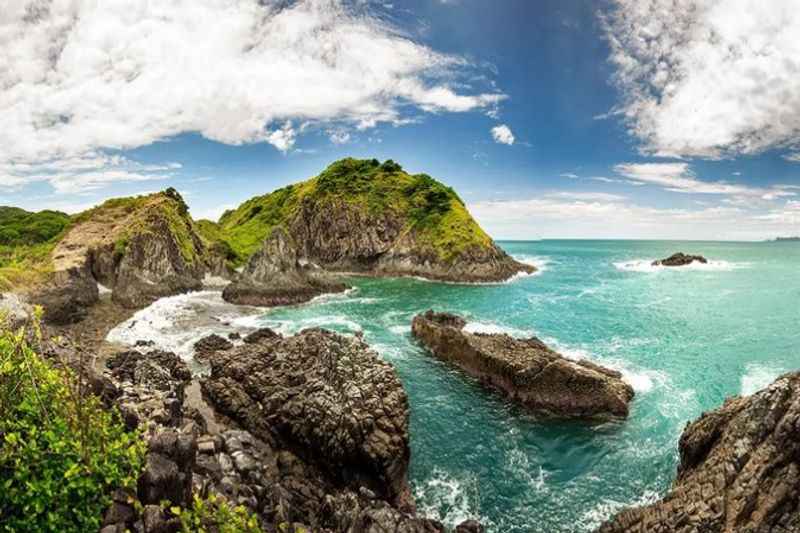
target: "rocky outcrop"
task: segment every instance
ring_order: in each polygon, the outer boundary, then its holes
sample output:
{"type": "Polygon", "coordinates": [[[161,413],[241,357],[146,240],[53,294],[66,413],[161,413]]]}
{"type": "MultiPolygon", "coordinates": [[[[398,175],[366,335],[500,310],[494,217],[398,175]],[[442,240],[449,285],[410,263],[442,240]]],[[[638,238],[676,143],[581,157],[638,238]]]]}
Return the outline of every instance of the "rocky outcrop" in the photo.
{"type": "Polygon", "coordinates": [[[534,272],[535,268],[514,260],[494,243],[469,214],[463,202],[452,189],[424,174],[410,175],[393,161],[361,160],[347,158],[333,163],[317,177],[247,201],[238,208],[223,215],[219,225],[240,258],[246,259],[258,251],[251,246],[253,234],[269,235],[274,227],[283,227],[296,244],[298,257],[329,271],[352,272],[383,276],[417,276],[450,282],[503,282],[519,272],[534,272]]]}
{"type": "Polygon", "coordinates": [[[700,255],[690,255],[678,252],[664,259],[653,261],[652,265],[657,266],[676,267],[689,265],[695,261],[705,265],[709,261],[704,257],[700,255]]]}
{"type": "Polygon", "coordinates": [[[205,360],[215,352],[228,350],[233,347],[233,343],[226,339],[216,334],[210,334],[196,342],[193,346],[196,360],[205,360]]]}
{"type": "Polygon", "coordinates": [[[45,307],[45,321],[59,324],[75,322],[85,318],[87,308],[98,301],[98,283],[112,289],[112,300],[126,307],[136,308],[148,305],[158,298],[201,288],[205,274],[226,275],[226,257],[219,257],[222,248],[209,242],[198,233],[182,198],[173,188],[160,193],[133,198],[113,199],[76,217],[70,228],[54,248],[52,255],[53,273],[45,283],[31,291],[30,300],[45,307]]]}
{"type": "Polygon", "coordinates": [[[680,462],[676,479],[671,490],[662,500],[650,505],[623,511],[599,529],[600,533],[786,533],[800,531],[800,373],[795,372],[781,377],[765,389],[749,397],[736,397],[728,400],[722,407],[704,414],[686,427],[679,442],[680,462]]]}
{"type": "Polygon", "coordinates": [[[584,360],[578,361],[569,360],[549,348],[537,338],[517,339],[505,334],[489,334],[464,332],[466,322],[455,314],[427,312],[413,318],[412,332],[436,357],[454,364],[483,383],[500,391],[512,400],[538,413],[562,417],[596,417],[611,416],[624,417],[628,415],[628,405],[634,395],[633,389],[621,379],[621,373],[584,360]]]}
{"type": "Polygon", "coordinates": [[[321,269],[299,259],[295,242],[281,227],[276,227],[264,242],[262,248],[252,256],[236,280],[224,289],[223,298],[228,302],[245,305],[268,306],[290,305],[305,302],[323,293],[342,292],[348,288],[345,284],[338,282],[321,269]]]}
{"type": "Polygon", "coordinates": [[[415,517],[407,480],[409,459],[407,398],[394,369],[361,341],[318,329],[310,329],[291,337],[263,333],[240,346],[215,354],[211,360],[211,376],[202,382],[204,395],[215,409],[243,427],[248,432],[233,434],[234,444],[228,441],[232,435],[217,437],[207,449],[225,452],[202,460],[206,472],[218,480],[235,472],[242,478],[273,480],[269,486],[268,511],[260,489],[244,488],[243,499],[256,504],[269,522],[302,521],[313,530],[352,531],[434,532],[444,530],[439,523],[415,517]]]}

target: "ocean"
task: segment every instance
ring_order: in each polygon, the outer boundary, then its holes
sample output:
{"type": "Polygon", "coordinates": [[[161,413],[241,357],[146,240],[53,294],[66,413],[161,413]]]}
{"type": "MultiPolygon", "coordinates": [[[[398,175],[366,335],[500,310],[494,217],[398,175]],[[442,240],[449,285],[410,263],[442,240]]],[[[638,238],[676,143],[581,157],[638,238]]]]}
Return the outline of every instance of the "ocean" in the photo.
{"type": "Polygon", "coordinates": [[[397,369],[410,399],[412,456],[410,478],[420,512],[452,526],[468,518],[478,518],[490,532],[590,532],[622,507],[653,502],[668,490],[678,465],[677,443],[685,424],[734,395],[753,393],[784,372],[800,367],[800,242],[758,243],[545,240],[533,242],[500,242],[501,246],[518,259],[538,266],[539,272],[499,284],[473,285],[446,284],[414,279],[351,278],[354,289],[342,295],[323,296],[305,305],[266,311],[238,308],[222,302],[218,292],[207,291],[163,299],[108,334],[111,341],[130,342],[149,337],[189,359],[193,341],[213,331],[221,333],[254,326],[268,326],[287,334],[315,325],[346,333],[363,332],[366,341],[397,369]],[[521,337],[536,335],[567,357],[586,358],[621,371],[636,392],[628,420],[593,424],[537,419],[427,354],[409,335],[412,316],[429,308],[463,314],[473,331],[502,332],[521,337]],[[676,268],[651,267],[650,262],[678,251],[706,255],[710,264],[676,268]]]}

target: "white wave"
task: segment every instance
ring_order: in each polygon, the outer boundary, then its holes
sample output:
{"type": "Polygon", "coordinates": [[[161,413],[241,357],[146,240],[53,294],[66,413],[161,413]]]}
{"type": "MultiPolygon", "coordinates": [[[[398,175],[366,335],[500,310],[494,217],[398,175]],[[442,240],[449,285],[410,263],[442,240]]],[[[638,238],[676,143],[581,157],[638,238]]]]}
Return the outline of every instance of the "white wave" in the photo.
{"type": "Polygon", "coordinates": [[[652,264],[655,259],[637,259],[629,261],[619,262],[612,263],[618,270],[645,273],[655,273],[667,271],[729,271],[746,267],[746,263],[735,263],[719,260],[712,260],[705,264],[696,261],[688,265],[677,267],[670,267],[652,264]]]}
{"type": "Polygon", "coordinates": [[[464,330],[469,333],[498,334],[506,334],[512,337],[519,338],[529,338],[535,334],[528,330],[519,329],[494,323],[471,321],[465,325],[464,330]]]}
{"type": "MultiPolygon", "coordinates": [[[[566,345],[553,338],[546,338],[544,342],[565,357],[572,360],[577,361],[584,359],[617,371],[622,374],[622,379],[630,385],[638,393],[648,393],[657,385],[664,385],[667,379],[665,375],[657,371],[633,367],[624,359],[596,356],[586,348],[566,345]]],[[[612,340],[612,351],[616,352],[622,343],[618,337],[612,340]]],[[[636,344],[632,340],[629,344],[636,344]]]]}
{"type": "Polygon", "coordinates": [[[411,325],[405,325],[399,324],[397,325],[393,325],[388,327],[389,331],[396,335],[404,336],[411,332],[411,325]]]}
{"type": "Polygon", "coordinates": [[[323,305],[329,303],[333,303],[348,299],[358,292],[358,287],[351,287],[341,292],[333,293],[326,293],[316,296],[303,305],[323,305]]]}
{"type": "Polygon", "coordinates": [[[212,333],[223,335],[240,330],[239,321],[250,317],[242,317],[258,311],[253,308],[233,305],[222,300],[221,292],[208,290],[188,293],[159,299],[149,306],[136,312],[131,318],[118,325],[107,334],[107,341],[132,346],[139,340],[154,341],[157,348],[173,352],[186,360],[193,356],[193,344],[199,339],[212,333]]]}
{"type": "Polygon", "coordinates": [[[656,491],[650,490],[646,490],[638,499],[631,501],[620,501],[607,498],[603,498],[598,504],[584,513],[578,520],[581,530],[593,531],[600,527],[604,522],[612,517],[624,508],[648,505],[656,502],[660,497],[656,491]]]}
{"type": "Polygon", "coordinates": [[[746,373],[741,377],[740,384],[740,394],[744,396],[749,396],[768,386],[780,376],[784,373],[784,369],[780,368],[768,367],[758,364],[749,364],[746,368],[746,373]]]}
{"type": "Polygon", "coordinates": [[[263,315],[248,317],[242,317],[232,321],[236,326],[253,328],[268,327],[283,335],[292,335],[308,328],[324,328],[336,330],[345,333],[356,333],[364,331],[362,326],[345,315],[323,315],[305,318],[293,319],[283,319],[273,318],[268,315],[263,315]]]}
{"type": "Polygon", "coordinates": [[[514,447],[506,456],[506,464],[508,469],[514,475],[521,478],[533,491],[540,492],[546,490],[548,474],[541,465],[535,466],[530,464],[529,455],[519,448],[514,447]]]}
{"type": "Polygon", "coordinates": [[[435,468],[431,477],[424,482],[415,486],[413,490],[419,514],[426,517],[438,520],[450,529],[467,520],[474,519],[484,523],[477,511],[480,499],[479,486],[476,478],[469,476],[458,478],[440,469],[435,468]]]}

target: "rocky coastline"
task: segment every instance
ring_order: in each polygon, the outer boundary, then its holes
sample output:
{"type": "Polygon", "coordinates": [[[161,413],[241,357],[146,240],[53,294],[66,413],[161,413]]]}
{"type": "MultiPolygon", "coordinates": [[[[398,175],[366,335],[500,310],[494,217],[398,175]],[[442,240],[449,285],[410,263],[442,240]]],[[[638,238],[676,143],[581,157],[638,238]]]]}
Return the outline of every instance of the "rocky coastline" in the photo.
{"type": "Polygon", "coordinates": [[[700,255],[685,254],[681,252],[678,252],[664,259],[657,260],[652,262],[652,266],[677,267],[686,266],[696,262],[703,264],[707,264],[708,260],[704,257],[700,255]]]}
{"type": "Polygon", "coordinates": [[[634,392],[632,387],[623,381],[620,373],[585,360],[572,361],[553,351],[537,338],[517,339],[505,334],[470,333],[464,330],[466,322],[463,318],[447,313],[436,313],[430,310],[413,318],[412,333],[436,357],[453,364],[489,387],[499,391],[511,400],[539,414],[560,417],[588,418],[609,416],[626,418],[634,392]]]}

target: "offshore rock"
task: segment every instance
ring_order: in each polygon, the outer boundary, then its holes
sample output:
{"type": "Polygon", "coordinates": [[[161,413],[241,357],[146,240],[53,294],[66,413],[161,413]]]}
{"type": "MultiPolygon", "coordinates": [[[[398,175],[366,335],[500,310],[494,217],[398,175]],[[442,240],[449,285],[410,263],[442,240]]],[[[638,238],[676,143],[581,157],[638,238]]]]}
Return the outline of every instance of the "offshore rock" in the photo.
{"type": "Polygon", "coordinates": [[[308,263],[304,264],[300,261],[295,243],[282,227],[275,227],[260,249],[251,257],[239,277],[224,289],[223,298],[228,302],[245,305],[266,306],[288,305],[302,303],[322,294],[342,292],[348,288],[345,284],[338,282],[322,270],[308,263]]]}
{"type": "Polygon", "coordinates": [[[454,364],[486,385],[498,390],[512,400],[538,413],[562,417],[602,417],[606,416],[627,417],[628,405],[634,395],[633,389],[621,379],[621,373],[584,360],[572,361],[549,348],[537,338],[517,339],[505,334],[489,334],[464,332],[465,321],[460,317],[446,313],[435,313],[430,310],[413,318],[412,332],[436,357],[454,364]]]}
{"type": "Polygon", "coordinates": [[[800,531],[800,373],[795,372],[780,377],[768,387],[749,397],[735,397],[726,401],[722,407],[704,414],[686,427],[679,442],[680,460],[676,479],[670,492],[660,501],[647,506],[624,510],[600,528],[599,533],[786,533],[800,531]]]}
{"type": "Polygon", "coordinates": [[[662,266],[671,267],[686,266],[696,261],[702,264],[707,264],[708,260],[704,257],[700,255],[690,255],[678,252],[665,259],[657,260],[652,263],[653,266],[662,266]]]}

